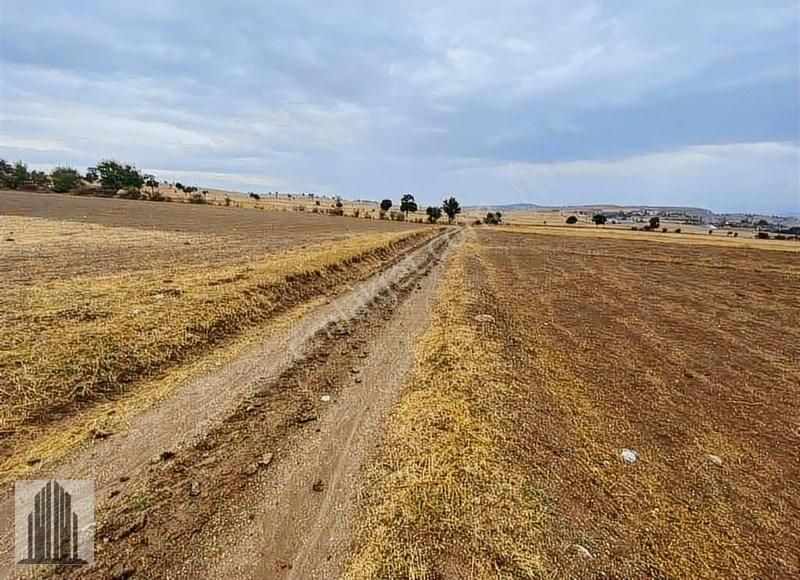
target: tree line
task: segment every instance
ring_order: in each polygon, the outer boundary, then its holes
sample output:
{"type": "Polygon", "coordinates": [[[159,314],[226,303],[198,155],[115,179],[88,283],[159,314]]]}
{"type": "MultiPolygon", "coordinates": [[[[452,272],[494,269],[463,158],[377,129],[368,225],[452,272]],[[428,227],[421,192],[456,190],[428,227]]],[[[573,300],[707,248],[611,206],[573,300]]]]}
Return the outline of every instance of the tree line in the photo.
{"type": "MultiPolygon", "coordinates": [[[[425,209],[428,223],[436,224],[443,214],[447,216],[448,223],[452,223],[457,214],[461,213],[461,208],[459,202],[452,196],[447,199],[443,200],[441,206],[429,206],[425,209]]],[[[416,213],[419,209],[413,194],[405,194],[401,196],[399,210],[408,219],[409,213],[416,213]]],[[[381,215],[383,219],[393,206],[393,201],[390,199],[383,199],[380,203],[381,215]]]]}
{"type": "MultiPolygon", "coordinates": [[[[13,164],[0,158],[0,188],[16,190],[47,190],[59,193],[76,193],[111,197],[115,196],[132,199],[142,198],[154,201],[170,201],[159,190],[160,181],[153,175],[144,173],[133,165],[109,159],[102,160],[82,174],[75,168],[68,166],[56,166],[49,173],[38,170],[31,170],[21,160],[13,164]]],[[[450,224],[461,211],[461,207],[455,196],[451,196],[439,206],[430,206],[425,209],[428,223],[434,224],[445,215],[450,224]]],[[[412,193],[401,195],[399,210],[407,220],[410,214],[415,213],[420,209],[412,193]]],[[[190,202],[205,203],[205,191],[199,193],[197,187],[184,185],[177,181],[174,187],[188,195],[190,202]]],[[[384,218],[393,206],[392,200],[385,199],[380,202],[381,217],[384,218]]],[[[343,204],[338,195],[335,199],[335,208],[341,212],[343,204]]],[[[260,199],[260,195],[251,193],[250,198],[260,199]]],[[[501,214],[497,213],[498,222],[501,214]]]]}
{"type": "Polygon", "coordinates": [[[40,190],[45,189],[58,193],[69,193],[76,192],[125,197],[136,199],[143,197],[156,201],[163,201],[167,199],[158,191],[159,182],[153,175],[144,173],[132,165],[112,160],[102,160],[95,166],[88,168],[84,174],[70,166],[56,166],[49,173],[37,170],[29,170],[27,165],[20,161],[13,164],[0,158],[0,187],[7,189],[22,190],[40,190]]]}

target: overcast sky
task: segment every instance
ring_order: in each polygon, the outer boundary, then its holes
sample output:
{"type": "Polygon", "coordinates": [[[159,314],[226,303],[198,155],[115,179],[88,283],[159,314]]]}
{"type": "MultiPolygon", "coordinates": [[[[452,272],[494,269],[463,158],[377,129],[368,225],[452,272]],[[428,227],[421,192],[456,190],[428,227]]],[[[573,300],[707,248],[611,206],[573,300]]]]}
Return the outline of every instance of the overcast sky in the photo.
{"type": "Polygon", "coordinates": [[[250,191],[308,191],[374,199],[412,192],[424,204],[454,193],[466,204],[535,203],[541,204],[632,203],[702,206],[721,211],[800,212],[798,57],[798,0],[507,1],[399,2],[360,1],[128,1],[2,0],[0,46],[0,157],[40,166],[68,163],[83,169],[106,156],[133,163],[166,179],[250,191]]]}

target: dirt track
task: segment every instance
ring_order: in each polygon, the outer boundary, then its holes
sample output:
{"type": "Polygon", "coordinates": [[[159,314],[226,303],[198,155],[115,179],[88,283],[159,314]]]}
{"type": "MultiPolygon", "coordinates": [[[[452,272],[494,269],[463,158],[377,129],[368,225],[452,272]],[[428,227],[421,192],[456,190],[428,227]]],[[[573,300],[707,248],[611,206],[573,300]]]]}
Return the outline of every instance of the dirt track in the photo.
{"type": "MultiPolygon", "coordinates": [[[[99,523],[96,565],[90,569],[61,571],[89,577],[109,577],[128,569],[159,577],[224,575],[271,576],[282,571],[287,575],[327,577],[338,563],[346,537],[346,512],[355,492],[354,475],[375,438],[374,432],[400,386],[409,361],[410,344],[425,324],[439,254],[449,244],[441,237],[389,269],[272,336],[216,373],[191,381],[173,399],[135,419],[128,430],[91,446],[51,472],[57,477],[92,478],[96,482],[99,523]],[[266,452],[274,454],[268,466],[257,467],[266,452]],[[317,478],[325,482],[322,492],[311,489],[317,478]],[[166,451],[174,456],[154,463],[153,458],[166,451]],[[187,492],[196,480],[200,491],[196,496],[187,492]],[[320,402],[321,395],[331,395],[331,402],[320,402]],[[327,546],[326,537],[337,541],[327,546]]],[[[11,539],[7,534],[0,539],[1,577],[21,573],[7,568],[11,539]]],[[[13,516],[13,506],[7,498],[0,506],[0,520],[5,531],[13,516]]]]}
{"type": "MultiPolygon", "coordinates": [[[[450,263],[434,303],[439,266],[426,251],[417,251],[382,276],[374,277],[270,338],[226,367],[188,384],[176,397],[138,418],[127,432],[116,434],[77,455],[55,474],[96,478],[100,486],[97,565],[89,569],[59,570],[62,575],[103,578],[150,577],[334,578],[344,569],[350,576],[405,577],[427,570],[435,578],[510,576],[638,578],[794,577],[800,569],[797,530],[797,387],[800,377],[797,327],[783,322],[798,312],[798,263],[790,253],[508,233],[484,228],[468,239],[450,263]],[[623,449],[636,451],[634,463],[623,461],[623,449]],[[392,300],[374,299],[387,286],[392,300]]],[[[8,523],[8,502],[0,510],[8,523]]]]}

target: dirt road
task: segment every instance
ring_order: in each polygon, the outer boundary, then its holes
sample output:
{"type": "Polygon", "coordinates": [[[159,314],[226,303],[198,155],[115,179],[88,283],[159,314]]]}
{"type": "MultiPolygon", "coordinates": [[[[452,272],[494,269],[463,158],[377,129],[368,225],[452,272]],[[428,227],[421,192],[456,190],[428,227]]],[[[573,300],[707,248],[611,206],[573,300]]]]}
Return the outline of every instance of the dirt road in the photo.
{"type": "MultiPolygon", "coordinates": [[[[362,461],[377,439],[382,419],[398,391],[410,362],[410,345],[425,325],[440,256],[451,242],[442,235],[382,273],[282,329],[213,374],[193,379],[170,400],[136,418],[127,430],[80,451],[63,464],[40,477],[95,479],[98,523],[96,562],[92,568],[62,570],[58,573],[83,577],[124,577],[135,572],[151,577],[246,576],[329,577],[339,564],[347,536],[348,511],[357,492],[356,475],[362,461]]],[[[0,577],[16,577],[27,570],[9,567],[12,539],[7,531],[0,538],[0,577]]],[[[11,531],[13,506],[8,495],[0,505],[1,529],[11,531]]]]}

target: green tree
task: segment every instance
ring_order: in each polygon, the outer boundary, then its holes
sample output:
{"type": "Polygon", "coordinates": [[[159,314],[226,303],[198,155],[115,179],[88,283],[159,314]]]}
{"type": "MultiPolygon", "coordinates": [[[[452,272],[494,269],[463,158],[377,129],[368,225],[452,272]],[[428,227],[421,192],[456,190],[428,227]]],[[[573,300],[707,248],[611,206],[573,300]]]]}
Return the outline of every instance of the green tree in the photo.
{"type": "Polygon", "coordinates": [[[144,184],[145,178],[133,165],[123,164],[113,160],[103,160],[97,165],[97,169],[103,189],[112,194],[120,190],[124,190],[129,193],[138,193],[144,184]]]}
{"type": "Polygon", "coordinates": [[[12,165],[7,161],[0,159],[0,186],[12,189],[16,189],[32,183],[32,179],[27,167],[23,162],[19,161],[12,165]]]}
{"type": "Polygon", "coordinates": [[[432,223],[434,224],[441,218],[442,214],[442,209],[438,207],[432,206],[426,207],[426,213],[428,217],[428,223],[432,223]]]}
{"type": "Polygon", "coordinates": [[[31,184],[31,175],[28,170],[27,165],[20,161],[16,162],[13,166],[4,160],[0,160],[0,185],[5,188],[16,189],[31,184]]]}
{"type": "Polygon", "coordinates": [[[649,219],[649,224],[651,229],[658,229],[660,226],[660,219],[658,216],[654,216],[649,219]]]}
{"type": "Polygon", "coordinates": [[[605,215],[599,214],[595,214],[592,218],[593,222],[597,225],[605,225],[607,221],[607,217],[605,215]]]}
{"type": "Polygon", "coordinates": [[[165,201],[167,198],[163,195],[159,189],[159,181],[152,175],[144,175],[145,181],[144,185],[149,188],[149,192],[146,194],[148,199],[151,201],[165,201]]]}
{"type": "Polygon", "coordinates": [[[578,222],[578,218],[576,216],[572,215],[565,219],[567,224],[572,225],[577,223],[578,222]]]}
{"type": "Polygon", "coordinates": [[[71,191],[79,185],[81,177],[78,171],[70,167],[59,166],[54,168],[51,173],[52,188],[54,192],[63,193],[71,191]]]}
{"type": "Polygon", "coordinates": [[[150,189],[150,196],[154,197],[159,186],[159,181],[152,175],[148,174],[143,176],[144,178],[144,185],[150,189]]]}
{"type": "Polygon", "coordinates": [[[407,220],[409,212],[413,213],[417,211],[418,207],[414,197],[412,194],[404,194],[401,198],[400,211],[404,213],[407,220]]]}
{"type": "Polygon", "coordinates": [[[380,202],[380,208],[382,212],[387,212],[391,208],[393,204],[391,200],[389,199],[385,199],[380,202]]]}
{"type": "Polygon", "coordinates": [[[30,183],[30,174],[28,168],[26,164],[20,161],[18,161],[14,166],[14,189],[25,186],[30,183]]]}
{"type": "Polygon", "coordinates": [[[3,159],[0,159],[0,187],[7,188],[11,188],[13,181],[13,167],[10,163],[3,159]]]}
{"type": "Polygon", "coordinates": [[[459,202],[452,195],[450,198],[443,201],[442,205],[442,209],[448,218],[448,223],[452,223],[456,215],[461,212],[461,208],[459,202]]]}

